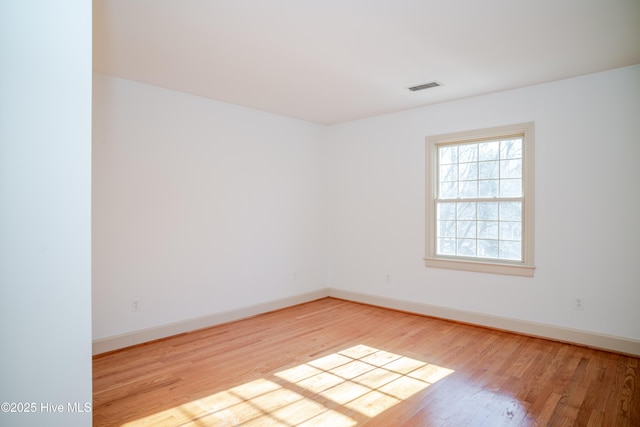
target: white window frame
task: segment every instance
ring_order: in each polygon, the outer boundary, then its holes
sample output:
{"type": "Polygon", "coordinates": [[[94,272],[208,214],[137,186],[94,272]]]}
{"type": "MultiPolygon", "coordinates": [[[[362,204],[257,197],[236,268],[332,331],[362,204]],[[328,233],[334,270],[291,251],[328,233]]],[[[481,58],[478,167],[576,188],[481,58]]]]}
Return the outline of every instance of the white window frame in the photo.
{"type": "Polygon", "coordinates": [[[533,277],[534,271],[534,122],[518,124],[431,136],[426,137],[426,252],[425,263],[427,267],[441,268],[477,272],[533,277]],[[438,197],[438,158],[437,154],[438,146],[445,145],[470,143],[518,135],[523,137],[523,152],[522,177],[523,181],[522,242],[522,261],[512,261],[493,259],[465,257],[454,255],[436,255],[436,197],[438,197]]]}

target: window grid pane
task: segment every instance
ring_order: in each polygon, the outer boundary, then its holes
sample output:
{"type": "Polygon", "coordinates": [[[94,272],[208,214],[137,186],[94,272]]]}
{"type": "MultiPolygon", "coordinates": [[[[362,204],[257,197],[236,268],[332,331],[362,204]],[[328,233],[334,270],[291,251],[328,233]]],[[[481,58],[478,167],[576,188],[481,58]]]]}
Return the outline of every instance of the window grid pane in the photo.
{"type": "Polygon", "coordinates": [[[452,145],[443,145],[438,147],[438,200],[485,198],[510,198],[523,196],[523,161],[522,150],[523,136],[501,140],[482,141],[475,143],[467,143],[452,145]]]}
{"type": "Polygon", "coordinates": [[[523,261],[522,246],[522,170],[522,137],[510,138],[442,146],[438,147],[439,173],[436,227],[436,254],[454,256],[514,261],[523,261]]]}
{"type": "Polygon", "coordinates": [[[522,202],[518,201],[499,202],[501,201],[479,202],[462,201],[458,202],[437,202],[436,255],[448,255],[514,261],[522,261],[522,202]]]}

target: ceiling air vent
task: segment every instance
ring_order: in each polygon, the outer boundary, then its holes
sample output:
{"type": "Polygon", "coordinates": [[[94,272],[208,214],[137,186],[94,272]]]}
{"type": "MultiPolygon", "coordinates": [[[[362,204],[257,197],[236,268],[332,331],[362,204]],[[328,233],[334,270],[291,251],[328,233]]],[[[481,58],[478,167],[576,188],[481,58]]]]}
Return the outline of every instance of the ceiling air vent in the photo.
{"type": "Polygon", "coordinates": [[[411,91],[417,91],[435,87],[441,86],[441,83],[435,81],[431,82],[407,88],[411,91]]]}

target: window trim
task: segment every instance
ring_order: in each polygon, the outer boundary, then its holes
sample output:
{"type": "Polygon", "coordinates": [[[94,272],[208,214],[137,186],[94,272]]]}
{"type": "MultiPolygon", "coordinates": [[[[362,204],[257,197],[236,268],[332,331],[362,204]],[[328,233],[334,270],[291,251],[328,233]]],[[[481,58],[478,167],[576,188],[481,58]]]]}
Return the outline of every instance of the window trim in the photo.
{"type": "Polygon", "coordinates": [[[534,122],[527,122],[518,124],[444,134],[426,137],[426,255],[424,259],[426,267],[432,267],[468,271],[529,277],[533,277],[535,268],[534,261],[534,122]],[[437,152],[438,145],[449,144],[459,144],[523,134],[523,219],[522,223],[523,255],[523,261],[504,261],[450,256],[436,255],[436,221],[437,167],[438,163],[437,152]]]}

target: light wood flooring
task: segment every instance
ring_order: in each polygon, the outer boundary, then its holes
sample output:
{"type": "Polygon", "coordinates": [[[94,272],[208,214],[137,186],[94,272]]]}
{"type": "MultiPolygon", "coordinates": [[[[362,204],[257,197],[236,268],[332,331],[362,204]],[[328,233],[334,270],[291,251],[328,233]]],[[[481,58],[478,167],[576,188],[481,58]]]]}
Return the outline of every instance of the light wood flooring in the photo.
{"type": "Polygon", "coordinates": [[[93,426],[149,425],[160,426],[386,426],[640,426],[640,378],[637,358],[329,298],[320,300],[230,323],[94,357],[93,366],[93,426]]]}

